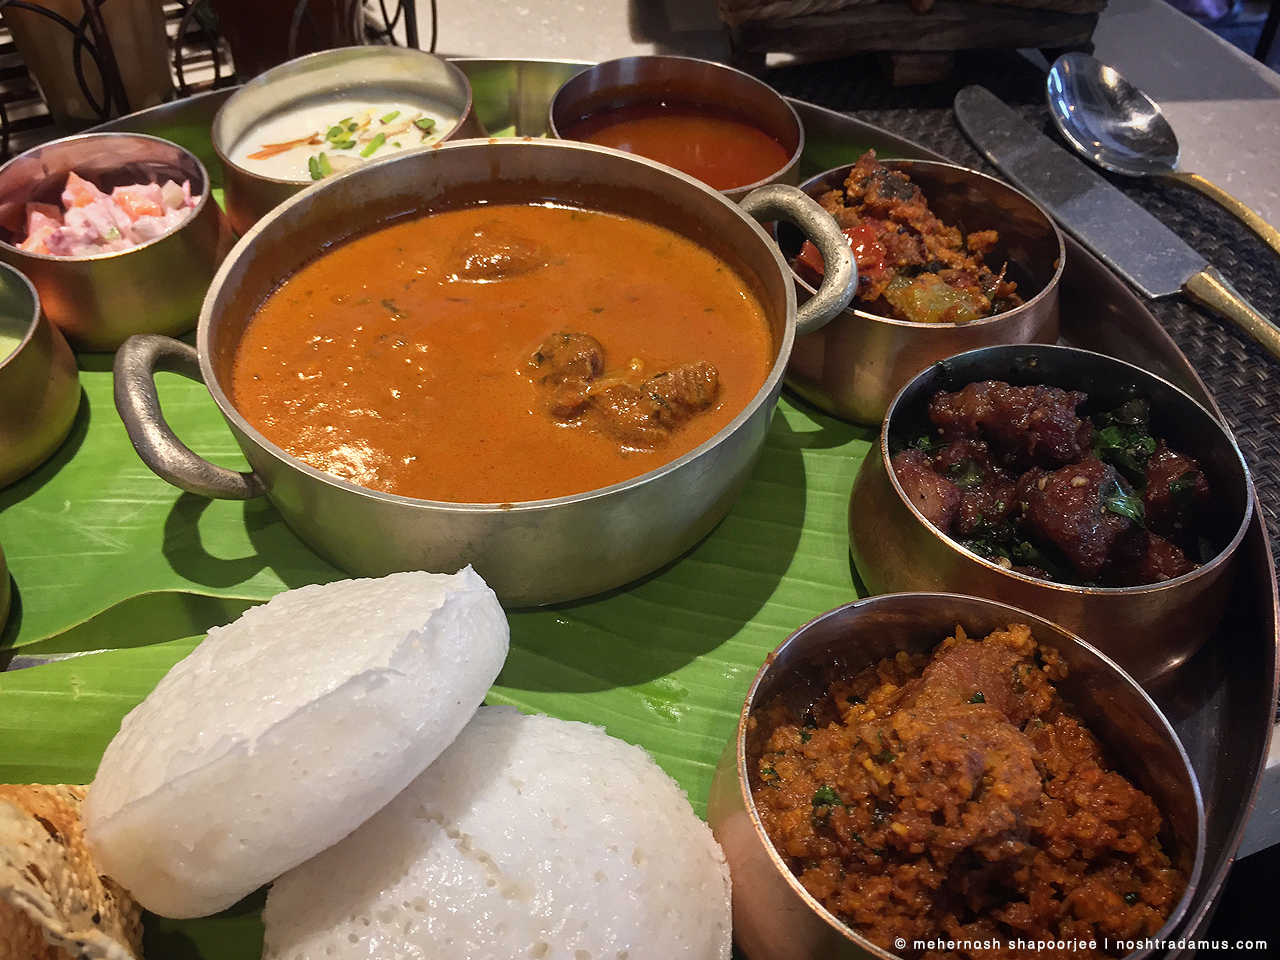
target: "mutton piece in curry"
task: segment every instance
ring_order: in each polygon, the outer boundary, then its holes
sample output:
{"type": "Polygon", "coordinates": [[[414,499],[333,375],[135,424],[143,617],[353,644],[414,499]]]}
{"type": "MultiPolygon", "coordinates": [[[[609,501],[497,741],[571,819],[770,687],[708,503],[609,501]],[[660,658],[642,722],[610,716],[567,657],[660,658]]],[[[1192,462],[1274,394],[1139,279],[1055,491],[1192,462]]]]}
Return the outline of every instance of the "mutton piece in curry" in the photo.
{"type": "Polygon", "coordinates": [[[537,382],[547,391],[549,414],[566,423],[582,422],[630,447],[650,447],[663,443],[692,417],[713,407],[720,393],[718,372],[704,360],[649,374],[641,360],[634,359],[621,370],[605,372],[604,349],[591,335],[561,331],[548,337],[533,357],[537,382]]]}
{"type": "Polygon", "coordinates": [[[639,219],[549,204],[475,206],[401,220],[329,250],[282,283],[257,310],[239,343],[232,368],[232,402],[273,443],[315,468],[369,488],[429,500],[476,503],[516,503],[586,492],[642,475],[694,449],[720,431],[757,395],[773,364],[777,351],[763,306],[732,266],[683,236],[639,219]]]}
{"type": "Polygon", "coordinates": [[[753,801],[772,844],[809,893],[841,920],[887,951],[916,956],[893,945],[895,940],[1003,941],[1005,947],[950,953],[930,951],[924,957],[1031,958],[1044,956],[1105,957],[1106,950],[1038,953],[1008,941],[1094,941],[1149,938],[1159,930],[1182,895],[1188,878],[1171,864],[1158,839],[1162,818],[1152,799],[1113,769],[1103,748],[1053,686],[1068,674],[1058,651],[1037,644],[1027,626],[1014,625],[980,640],[968,639],[960,628],[930,655],[897,654],[848,679],[838,679],[804,717],[795,716],[780,699],[765,704],[749,718],[747,749],[753,801]]]}

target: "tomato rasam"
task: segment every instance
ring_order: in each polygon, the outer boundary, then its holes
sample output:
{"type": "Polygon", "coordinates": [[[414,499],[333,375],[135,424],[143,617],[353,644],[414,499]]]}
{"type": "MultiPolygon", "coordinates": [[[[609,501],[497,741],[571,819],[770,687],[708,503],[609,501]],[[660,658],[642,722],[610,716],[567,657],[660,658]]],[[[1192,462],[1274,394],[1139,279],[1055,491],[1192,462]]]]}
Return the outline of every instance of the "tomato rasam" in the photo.
{"type": "Polygon", "coordinates": [[[466,503],[517,503],[582,493],[634,478],[691,451],[726,426],[761,390],[777,354],[765,311],[744,280],[725,261],[678,233],[635,218],[550,204],[477,206],[434,213],[390,224],[327,251],[279,285],[256,310],[236,350],[232,371],[232,403],[268,440],[314,468],[368,488],[420,499],[466,503]]]}
{"type": "Polygon", "coordinates": [[[663,100],[614,106],[591,114],[567,127],[564,137],[633,153],[669,165],[719,190],[732,190],[768,179],[788,165],[790,152],[768,133],[729,110],[702,104],[663,100]]]}

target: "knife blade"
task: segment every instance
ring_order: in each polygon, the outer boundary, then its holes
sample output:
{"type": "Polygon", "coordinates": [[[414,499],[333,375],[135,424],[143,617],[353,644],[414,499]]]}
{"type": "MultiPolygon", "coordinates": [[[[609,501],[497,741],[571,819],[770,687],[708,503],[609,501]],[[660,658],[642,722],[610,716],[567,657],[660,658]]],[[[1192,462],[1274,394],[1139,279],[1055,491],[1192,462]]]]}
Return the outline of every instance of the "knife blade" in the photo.
{"type": "Polygon", "coordinates": [[[955,97],[954,106],[958,123],[968,138],[1011,182],[1046,208],[1062,227],[1150,299],[1182,293],[1230,320],[1280,361],[1280,331],[1255,309],[1200,255],[1171,230],[1091,168],[1032,127],[1000,99],[981,86],[964,87],[955,97]]]}

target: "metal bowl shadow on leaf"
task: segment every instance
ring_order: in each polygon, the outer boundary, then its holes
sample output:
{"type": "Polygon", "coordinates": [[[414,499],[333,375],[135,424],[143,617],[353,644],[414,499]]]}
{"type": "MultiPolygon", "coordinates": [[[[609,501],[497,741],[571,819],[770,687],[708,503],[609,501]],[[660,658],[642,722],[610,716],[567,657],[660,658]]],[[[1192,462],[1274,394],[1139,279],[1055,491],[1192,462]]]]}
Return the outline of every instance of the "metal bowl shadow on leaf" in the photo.
{"type": "Polygon", "coordinates": [[[116,360],[115,399],[134,445],[151,468],[177,486],[200,495],[242,499],[267,494],[296,533],[325,558],[355,575],[375,576],[409,568],[451,572],[470,562],[510,607],[578,599],[626,584],[672,561],[706,535],[729,510],[746,482],[764,443],[796,332],[817,328],[846,305],[856,279],[851,256],[832,219],[794,187],[766,186],[738,206],[699,182],[653,162],[591,145],[549,140],[469,140],[395,157],[317,185],[272,211],[241,240],[215,279],[206,299],[197,334],[198,351],[166,338],[138,338],[125,344],[116,360]],[[764,383],[751,401],[719,433],[680,458],[625,482],[572,496],[517,503],[452,503],[409,498],[365,488],[312,468],[269,441],[237,411],[227,392],[237,343],[263,298],[327,243],[360,234],[399,216],[485,202],[541,203],[551,200],[646,219],[686,236],[730,264],[759,299],[771,328],[775,355],[764,383]],[[164,422],[152,376],[161,366],[205,381],[253,469],[244,475],[210,465],[181,444],[164,422]],[[754,218],[794,218],[832,257],[844,259],[827,288],[800,310],[785,262],[754,218]]]}
{"type": "MultiPolygon", "coordinates": [[[[1172,863],[1188,877],[1187,887],[1155,938],[1170,937],[1191,904],[1203,869],[1206,840],[1205,813],[1198,780],[1178,737],[1163,714],[1137,683],[1105,655],[1057,625],[1019,609],[976,597],[931,593],[903,593],[870,597],[827,612],[801,627],[768,656],[749,689],[733,740],[726,746],[712,779],[707,818],[731,868],[734,939],[748,960],[892,960],[897,955],[869,941],[824,908],[803,886],[771,843],[752,798],[748,733],[752,713],[780,695],[796,715],[803,715],[835,680],[848,678],[898,652],[928,653],[960,625],[970,637],[980,638],[1015,623],[1028,625],[1036,641],[1058,650],[1070,673],[1055,686],[1106,748],[1117,769],[1154,800],[1164,822],[1159,838],[1172,863]]],[[[1128,954],[1129,960],[1150,956],[1158,951],[1147,949],[1128,954]]]]}

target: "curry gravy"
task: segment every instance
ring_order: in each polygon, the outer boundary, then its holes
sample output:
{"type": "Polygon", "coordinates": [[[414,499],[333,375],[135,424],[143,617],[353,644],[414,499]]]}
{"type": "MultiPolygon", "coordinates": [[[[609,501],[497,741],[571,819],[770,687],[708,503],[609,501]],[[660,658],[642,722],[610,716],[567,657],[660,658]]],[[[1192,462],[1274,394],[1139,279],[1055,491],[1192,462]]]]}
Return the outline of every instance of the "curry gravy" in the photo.
{"type": "Polygon", "coordinates": [[[490,205],[443,212],[396,223],[328,251],[281,284],[260,306],[237,348],[232,371],[232,400],[238,411],[272,442],[311,466],[362,486],[425,500],[489,503],[523,502],[584,492],[633,478],[690,451],[722,429],[759,392],[776,354],[764,309],[733,269],[706,250],[676,233],[634,218],[553,206],[490,205]],[[609,366],[657,372],[685,363],[710,362],[719,374],[720,388],[716,403],[649,450],[549,416],[532,358],[546,337],[560,330],[582,331],[601,343],[609,366]]]}

